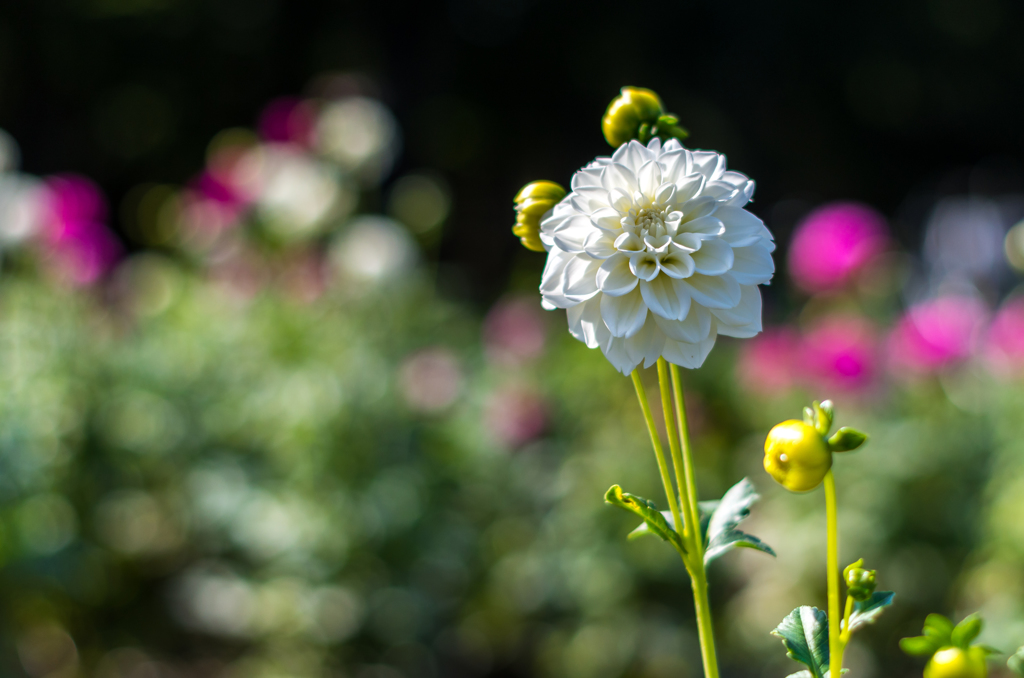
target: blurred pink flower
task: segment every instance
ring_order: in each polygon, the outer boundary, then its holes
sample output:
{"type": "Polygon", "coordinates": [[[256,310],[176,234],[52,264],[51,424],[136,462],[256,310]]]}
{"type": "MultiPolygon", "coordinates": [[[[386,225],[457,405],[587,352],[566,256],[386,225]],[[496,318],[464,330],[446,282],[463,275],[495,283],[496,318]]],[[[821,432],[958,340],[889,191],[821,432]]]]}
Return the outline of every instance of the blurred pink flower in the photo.
{"type": "Polygon", "coordinates": [[[792,388],[799,380],[798,365],[800,339],[795,331],[787,327],[765,328],[762,333],[747,341],[743,342],[738,364],[738,378],[745,387],[757,392],[765,394],[792,388]]]}
{"type": "Polygon", "coordinates": [[[485,421],[488,428],[501,443],[512,448],[518,447],[540,436],[546,427],[545,403],[539,395],[531,389],[520,386],[506,386],[492,393],[487,402],[485,414],[485,421]]]}
{"type": "Polygon", "coordinates": [[[283,97],[273,101],[266,106],[261,114],[258,126],[260,134],[266,141],[298,144],[307,147],[311,145],[316,122],[316,115],[310,102],[292,97],[283,97]]]}
{"type": "Polygon", "coordinates": [[[1016,373],[1024,367],[1024,298],[1018,297],[1004,303],[996,315],[989,328],[986,339],[985,354],[991,367],[996,374],[1016,373]]]}
{"type": "Polygon", "coordinates": [[[445,409],[454,403],[462,388],[463,376],[456,356],[450,350],[440,347],[433,347],[424,349],[412,354],[405,359],[399,369],[399,389],[408,406],[413,410],[426,413],[434,413],[445,409]]]}
{"type": "Polygon", "coordinates": [[[813,326],[803,337],[800,363],[807,369],[807,377],[816,385],[827,389],[858,390],[869,385],[877,372],[878,344],[875,330],[865,318],[850,313],[825,318],[813,326]]]}
{"type": "Polygon", "coordinates": [[[788,257],[789,270],[796,284],[805,291],[813,293],[840,287],[886,247],[887,230],[884,218],[872,208],[856,202],[833,202],[825,205],[813,211],[799,224],[793,236],[788,257]]]}
{"type": "Polygon", "coordinates": [[[950,296],[928,301],[910,308],[898,322],[888,339],[889,358],[895,366],[918,372],[929,372],[939,370],[963,360],[971,355],[987,317],[987,311],[982,303],[972,297],[950,296]]]}
{"type": "Polygon", "coordinates": [[[488,358],[499,364],[515,365],[540,356],[543,352],[546,340],[546,318],[536,302],[528,298],[518,297],[501,300],[490,310],[484,322],[483,337],[488,358]]]}
{"type": "Polygon", "coordinates": [[[79,286],[91,284],[108,272],[121,257],[122,249],[118,240],[102,222],[106,217],[106,205],[104,197],[96,185],[87,178],[75,175],[58,175],[46,179],[44,244],[60,273],[68,282],[79,286]]]}

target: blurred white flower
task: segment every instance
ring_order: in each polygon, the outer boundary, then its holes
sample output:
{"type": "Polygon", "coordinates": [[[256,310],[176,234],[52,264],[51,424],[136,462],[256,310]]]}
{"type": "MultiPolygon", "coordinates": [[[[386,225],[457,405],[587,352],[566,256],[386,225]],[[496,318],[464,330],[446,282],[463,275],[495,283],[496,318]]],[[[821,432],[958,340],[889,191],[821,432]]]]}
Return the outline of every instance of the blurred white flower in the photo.
{"type": "Polygon", "coordinates": [[[376,100],[363,97],[352,97],[328,103],[322,110],[316,124],[314,145],[320,153],[338,163],[344,168],[356,175],[367,185],[376,185],[389,173],[399,150],[400,141],[398,125],[388,108],[376,100]]]}
{"type": "Polygon", "coordinates": [[[11,172],[18,168],[20,161],[20,154],[18,146],[16,142],[10,134],[0,128],[0,173],[11,172]]]}
{"type": "Polygon", "coordinates": [[[244,190],[254,197],[257,210],[270,230],[276,235],[287,240],[298,240],[316,234],[329,220],[347,215],[355,205],[356,196],[336,170],[304,153],[300,148],[286,144],[268,144],[253,148],[241,161],[238,173],[244,190]]]}
{"type": "MultiPolygon", "coordinates": [[[[40,181],[30,176],[14,173],[0,173],[0,247],[9,247],[20,243],[37,233],[40,229],[40,224],[43,217],[44,199],[44,190],[40,181]]],[[[4,161],[0,156],[0,165],[4,161]]],[[[0,148],[0,155],[4,152],[0,148]]]]}
{"type": "Polygon", "coordinates": [[[663,145],[657,138],[645,146],[635,140],[623,145],[610,157],[599,157],[573,176],[570,193],[542,221],[541,238],[549,254],[541,285],[544,308],[567,308],[570,333],[593,349],[599,347],[619,372],[628,373],[643,361],[648,367],[660,357],[689,369],[701,366],[719,334],[747,338],[761,331],[761,297],[756,285],[769,282],[774,272],[772,236],[761,220],[743,208],[753,195],[754,182],[741,173],[726,170],[725,156],[712,151],[690,151],[673,139],[663,145]]]}
{"type": "Polygon", "coordinates": [[[335,267],[342,276],[368,282],[380,281],[412,267],[418,257],[415,243],[407,231],[395,221],[385,217],[367,215],[354,218],[332,248],[331,258],[335,267]]]}

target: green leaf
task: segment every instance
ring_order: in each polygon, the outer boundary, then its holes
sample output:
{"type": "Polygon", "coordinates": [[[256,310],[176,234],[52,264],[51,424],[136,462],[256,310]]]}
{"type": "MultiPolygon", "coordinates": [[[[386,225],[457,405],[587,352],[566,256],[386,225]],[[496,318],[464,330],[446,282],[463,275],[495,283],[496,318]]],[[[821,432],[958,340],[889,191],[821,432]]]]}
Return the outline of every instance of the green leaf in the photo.
{"type": "Polygon", "coordinates": [[[850,451],[858,448],[864,444],[868,438],[866,434],[849,427],[842,427],[827,440],[830,449],[834,452],[841,452],[850,451]]]}
{"type": "Polygon", "coordinates": [[[833,422],[834,408],[831,401],[827,400],[823,402],[814,401],[812,404],[813,422],[812,424],[822,436],[827,436],[831,427],[833,422]]]}
{"type": "Polygon", "coordinates": [[[939,642],[939,646],[952,645],[951,636],[954,626],[950,619],[942,615],[933,612],[926,617],[923,630],[923,635],[939,642]]]}
{"type": "Polygon", "coordinates": [[[828,622],[826,613],[811,606],[801,606],[789,614],[771,634],[781,638],[789,657],[808,666],[810,678],[824,678],[829,667],[828,622]]]}
{"type": "Polygon", "coordinates": [[[849,625],[851,633],[866,625],[874,623],[886,607],[890,606],[893,602],[894,592],[888,591],[875,591],[871,597],[864,601],[856,601],[851,612],[849,625]]]}
{"type": "Polygon", "coordinates": [[[699,501],[698,504],[701,528],[702,543],[708,544],[708,528],[712,516],[720,504],[720,500],[699,501]]]}
{"type": "Polygon", "coordinates": [[[952,630],[950,639],[952,645],[959,647],[966,650],[982,631],[983,622],[979,615],[976,613],[965,618],[952,630]]]}
{"type": "Polygon", "coordinates": [[[605,502],[635,513],[642,518],[650,531],[672,544],[682,552],[686,552],[681,537],[672,527],[653,502],[644,498],[623,492],[620,486],[614,485],[605,493],[605,502]]]}
{"type": "Polygon", "coordinates": [[[735,529],[731,529],[720,533],[709,543],[704,555],[705,566],[733,548],[751,548],[768,554],[774,557],[776,555],[772,548],[756,537],[735,529]]]}
{"type": "Polygon", "coordinates": [[[980,644],[972,646],[972,647],[980,649],[985,652],[986,656],[997,655],[1004,654],[1001,650],[988,645],[982,645],[980,644]]]}
{"type": "Polygon", "coordinates": [[[1008,659],[1007,664],[1008,668],[1016,674],[1020,676],[1024,676],[1024,647],[1021,647],[1008,659]]]}
{"type": "Polygon", "coordinates": [[[912,656],[932,656],[943,644],[930,637],[924,636],[902,638],[899,645],[903,652],[912,656]]]}
{"type": "Polygon", "coordinates": [[[810,407],[803,407],[803,419],[806,424],[810,426],[815,426],[815,414],[814,410],[810,407]]]}
{"type": "Polygon", "coordinates": [[[727,491],[719,502],[701,502],[701,520],[706,549],[704,559],[706,565],[733,548],[742,547],[755,549],[775,556],[774,551],[760,539],[736,529],[740,522],[749,516],[751,506],[760,498],[750,480],[744,478],[727,491]]]}

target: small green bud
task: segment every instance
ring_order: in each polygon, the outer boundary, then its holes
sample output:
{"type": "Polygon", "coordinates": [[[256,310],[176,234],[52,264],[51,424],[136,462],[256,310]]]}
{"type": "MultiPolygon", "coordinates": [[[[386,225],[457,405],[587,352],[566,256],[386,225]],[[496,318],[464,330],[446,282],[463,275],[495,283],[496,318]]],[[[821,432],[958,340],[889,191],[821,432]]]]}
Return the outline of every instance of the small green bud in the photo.
{"type": "Polygon", "coordinates": [[[521,189],[514,198],[514,204],[517,214],[516,223],[512,230],[513,234],[520,238],[522,243],[526,248],[534,251],[543,252],[544,248],[539,236],[540,232],[540,223],[544,215],[556,205],[566,194],[565,189],[557,183],[549,181],[536,181],[528,184],[521,189]]]}
{"type": "Polygon", "coordinates": [[[842,427],[828,439],[828,445],[833,452],[839,452],[850,451],[858,448],[864,444],[868,438],[866,434],[849,427],[842,427]]]}
{"type": "Polygon", "coordinates": [[[876,587],[876,570],[862,569],[863,559],[859,560],[846,567],[843,573],[849,596],[855,600],[860,602],[868,600],[873,593],[876,587]]]}
{"type": "Polygon", "coordinates": [[[832,464],[832,456],[824,439],[812,425],[796,420],[787,420],[773,427],[766,438],[765,447],[764,468],[774,479],[788,489],[795,492],[806,492],[814,489],[821,483],[832,464]]]}
{"type": "Polygon", "coordinates": [[[936,652],[924,669],[924,678],[986,678],[988,672],[985,660],[985,652],[981,648],[973,647],[967,650],[957,647],[944,647],[936,652]]]}

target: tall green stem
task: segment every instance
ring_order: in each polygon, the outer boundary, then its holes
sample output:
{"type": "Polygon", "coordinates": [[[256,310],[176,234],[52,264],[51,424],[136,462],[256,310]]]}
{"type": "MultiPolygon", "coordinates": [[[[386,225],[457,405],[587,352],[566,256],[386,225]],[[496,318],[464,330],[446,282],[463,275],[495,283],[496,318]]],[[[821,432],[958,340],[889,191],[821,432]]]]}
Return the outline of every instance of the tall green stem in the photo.
{"type": "MultiPolygon", "coordinates": [[[[690,551],[690,571],[705,678],[718,678],[718,667],[709,600],[705,565],[703,535],[700,528],[698,500],[681,376],[677,365],[671,364],[670,371],[680,446],[673,448],[673,460],[680,489],[680,495],[687,500],[687,522],[692,528],[689,532],[688,546],[690,551]],[[680,468],[683,474],[680,478],[680,468]]],[[[669,439],[675,439],[671,428],[670,417],[666,417],[666,425],[670,430],[669,439]]],[[[659,376],[663,376],[662,359],[659,363],[659,376]]],[[[665,385],[662,377],[662,389],[664,394],[665,385]]]]}
{"type": "Polygon", "coordinates": [[[837,507],[835,481],[833,472],[830,468],[824,479],[824,485],[826,501],[827,527],[827,569],[829,642],[830,662],[830,675],[837,677],[841,675],[843,649],[840,633],[840,611],[837,507]]]}
{"type": "Polygon", "coordinates": [[[663,358],[659,358],[657,363],[660,391],[666,431],[675,474],[676,483],[679,492],[680,508],[684,518],[682,525],[677,524],[676,528],[684,538],[684,542],[688,540],[695,524],[691,513],[688,488],[684,480],[683,469],[683,463],[680,450],[680,439],[675,430],[675,416],[673,406],[673,397],[668,375],[668,362],[663,358]]]}
{"type": "Polygon", "coordinates": [[[647,398],[638,370],[634,369],[631,375],[643,415],[647,425],[654,450],[670,510],[677,528],[682,524],[680,510],[673,487],[657,428],[650,409],[647,398]]]}

